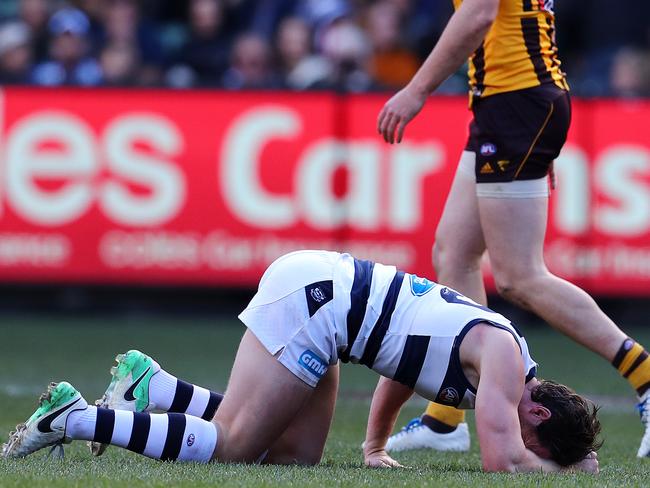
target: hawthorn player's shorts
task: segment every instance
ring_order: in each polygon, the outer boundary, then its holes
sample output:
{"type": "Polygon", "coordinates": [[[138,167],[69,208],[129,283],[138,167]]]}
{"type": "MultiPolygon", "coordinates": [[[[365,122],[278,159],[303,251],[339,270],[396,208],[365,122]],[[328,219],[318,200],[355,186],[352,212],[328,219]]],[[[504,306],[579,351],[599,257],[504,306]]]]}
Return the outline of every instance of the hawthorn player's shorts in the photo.
{"type": "Polygon", "coordinates": [[[475,153],[476,157],[475,171],[477,183],[497,183],[544,178],[549,172],[552,162],[558,155],[565,142],[570,124],[571,112],[569,93],[552,84],[547,84],[536,87],[498,94],[475,100],[472,107],[474,118],[470,124],[470,133],[465,150],[475,153]]]}

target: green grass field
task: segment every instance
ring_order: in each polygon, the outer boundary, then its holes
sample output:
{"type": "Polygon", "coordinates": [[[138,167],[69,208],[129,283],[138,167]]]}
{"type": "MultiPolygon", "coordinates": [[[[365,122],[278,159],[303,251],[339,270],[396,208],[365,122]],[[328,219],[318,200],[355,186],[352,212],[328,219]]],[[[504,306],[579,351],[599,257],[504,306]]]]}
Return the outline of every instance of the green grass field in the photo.
{"type": "MultiPolygon", "coordinates": [[[[535,359],[541,364],[540,375],[567,383],[601,403],[605,443],[600,455],[602,473],[597,477],[581,474],[559,475],[489,475],[481,473],[479,455],[474,436],[470,454],[444,454],[419,451],[395,456],[410,469],[388,470],[371,470],[363,467],[359,446],[362,441],[370,398],[376,379],[373,373],[361,366],[345,366],[342,371],[340,395],[333,427],[322,464],[315,468],[229,465],[186,465],[157,462],[114,448],[98,459],[91,458],[82,442],[67,446],[64,461],[46,458],[44,451],[22,460],[0,460],[0,486],[30,487],[39,486],[189,486],[297,486],[467,486],[633,486],[646,487],[650,485],[650,460],[638,460],[635,456],[642,430],[634,406],[634,398],[628,386],[608,364],[548,329],[524,329],[535,359]]],[[[90,402],[101,395],[109,380],[108,370],[116,353],[138,347],[153,356],[168,370],[189,381],[223,391],[243,328],[231,319],[164,319],[144,318],[46,320],[2,317],[0,325],[0,441],[5,442],[8,431],[34,411],[38,396],[50,380],[66,380],[72,382],[90,402]]],[[[424,402],[415,399],[404,409],[400,422],[406,421],[421,412],[424,402]]],[[[627,331],[650,345],[650,329],[627,331]]]]}

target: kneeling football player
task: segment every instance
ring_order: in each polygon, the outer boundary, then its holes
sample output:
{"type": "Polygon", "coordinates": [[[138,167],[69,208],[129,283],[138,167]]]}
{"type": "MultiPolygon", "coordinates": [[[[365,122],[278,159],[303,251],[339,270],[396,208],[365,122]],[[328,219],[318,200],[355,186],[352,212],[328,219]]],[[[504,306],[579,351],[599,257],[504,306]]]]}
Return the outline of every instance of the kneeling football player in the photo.
{"type": "Polygon", "coordinates": [[[90,406],[69,383],[52,384],[35,413],[11,435],[1,454],[6,457],[22,457],[47,446],[56,446],[72,440],[91,440],[94,453],[101,453],[104,443],[119,446],[150,457],[166,460],[293,464],[315,464],[320,461],[334,410],[339,374],[338,361],[364,364],[382,376],[373,397],[364,451],[365,463],[370,466],[400,466],[383,449],[401,407],[414,391],[428,399],[456,407],[476,409],[476,423],[484,470],[511,472],[577,470],[598,472],[599,424],[594,406],[565,386],[535,379],[536,363],[532,360],[525,339],[506,318],[448,288],[385,265],[355,259],[351,255],[322,251],[298,251],[281,257],[270,266],[261,279],[257,293],[239,317],[248,328],[241,341],[224,396],[177,379],[144,354],[134,350],[119,356],[110,385],[98,406],[90,406]]]}

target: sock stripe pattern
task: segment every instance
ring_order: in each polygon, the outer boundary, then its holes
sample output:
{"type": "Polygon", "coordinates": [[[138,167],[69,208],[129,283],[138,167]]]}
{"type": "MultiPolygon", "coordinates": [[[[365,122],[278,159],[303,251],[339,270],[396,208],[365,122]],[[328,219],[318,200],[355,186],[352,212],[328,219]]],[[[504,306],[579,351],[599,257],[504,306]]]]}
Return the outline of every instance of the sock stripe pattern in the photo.
{"type": "Polygon", "coordinates": [[[177,380],[176,388],[173,401],[169,408],[169,412],[185,413],[190,405],[194,391],[193,385],[181,380],[177,380]]]}
{"type": "Polygon", "coordinates": [[[115,421],[115,413],[113,410],[103,409],[98,409],[97,414],[97,418],[95,426],[94,440],[108,445],[112,440],[115,421]]]}
{"type": "Polygon", "coordinates": [[[216,412],[224,396],[214,392],[210,392],[210,399],[201,417],[203,419],[209,421],[213,419],[216,412]]]}
{"type": "Polygon", "coordinates": [[[161,369],[161,370],[152,377],[149,388],[150,404],[154,405],[156,409],[176,413],[183,413],[207,420],[212,419],[221,402],[223,395],[181,380],[161,369]]]}
{"type": "Polygon", "coordinates": [[[627,379],[640,396],[650,389],[650,356],[643,346],[629,338],[624,341],[611,364],[618,369],[620,374],[627,379]]]}
{"type": "MultiPolygon", "coordinates": [[[[143,454],[146,446],[149,435],[151,425],[150,414],[142,412],[133,414],[133,421],[131,435],[126,448],[131,451],[135,452],[139,454],[143,454]]],[[[100,411],[104,409],[98,409],[98,416],[100,411]]]]}
{"type": "Polygon", "coordinates": [[[176,413],[168,413],[168,427],[166,439],[160,459],[164,461],[172,461],[177,459],[181,450],[186,424],[186,417],[184,414],[176,413]]]}

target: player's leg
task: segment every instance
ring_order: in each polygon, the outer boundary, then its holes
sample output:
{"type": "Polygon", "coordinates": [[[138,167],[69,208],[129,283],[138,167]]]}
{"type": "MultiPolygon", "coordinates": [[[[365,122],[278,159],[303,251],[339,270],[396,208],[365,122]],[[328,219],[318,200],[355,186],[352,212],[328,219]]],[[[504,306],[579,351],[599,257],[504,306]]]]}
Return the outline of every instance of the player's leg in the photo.
{"type": "Polygon", "coordinates": [[[68,384],[62,383],[51,389],[39,409],[17,433],[11,436],[9,443],[3,448],[3,455],[14,457],[27,455],[46,446],[71,440],[86,440],[123,447],[149,457],[166,460],[206,462],[213,458],[223,461],[254,462],[279,438],[312,394],[313,389],[292,373],[270,354],[251,332],[247,331],[242,339],[232,371],[228,389],[221,407],[212,423],[189,415],[177,413],[157,414],[106,409],[87,405],[79,393],[68,384]]]}
{"type": "Polygon", "coordinates": [[[475,153],[470,151],[463,151],[458,168],[436,231],[433,259],[438,282],[457,290],[479,303],[486,304],[487,300],[481,270],[481,259],[485,250],[485,244],[480,223],[476,194],[475,153]]]}
{"type": "Polygon", "coordinates": [[[339,379],[339,367],[337,365],[330,368],[317,385],[312,395],[277,441],[276,440],[262,462],[270,464],[296,464],[311,465],[319,463],[322,457],[325,442],[330,428],[335,406],[339,379]]]}
{"type": "MultiPolygon", "coordinates": [[[[480,216],[496,283],[500,294],[514,303],[534,312],[559,331],[598,354],[614,365],[636,390],[642,401],[642,408],[650,408],[650,357],[645,349],[622,332],[614,322],[602,312],[593,299],[580,288],[550,273],[545,265],[543,257],[543,245],[546,228],[548,199],[544,197],[538,198],[501,198],[479,197],[480,216]]],[[[647,427],[646,437],[638,455],[643,456],[650,454],[650,428],[647,427]]],[[[644,422],[648,425],[647,414],[644,422]]]]}
{"type": "MultiPolygon", "coordinates": [[[[212,419],[223,397],[220,393],[213,392],[199,386],[180,380],[160,367],[156,361],[142,352],[135,350],[131,350],[124,354],[120,354],[116,357],[117,365],[111,368],[111,381],[102,398],[95,402],[95,406],[115,410],[123,410],[137,412],[145,412],[158,411],[174,413],[183,413],[202,418],[208,421],[212,419]]],[[[101,455],[106,448],[106,444],[90,442],[89,446],[93,455],[101,455]]]]}

